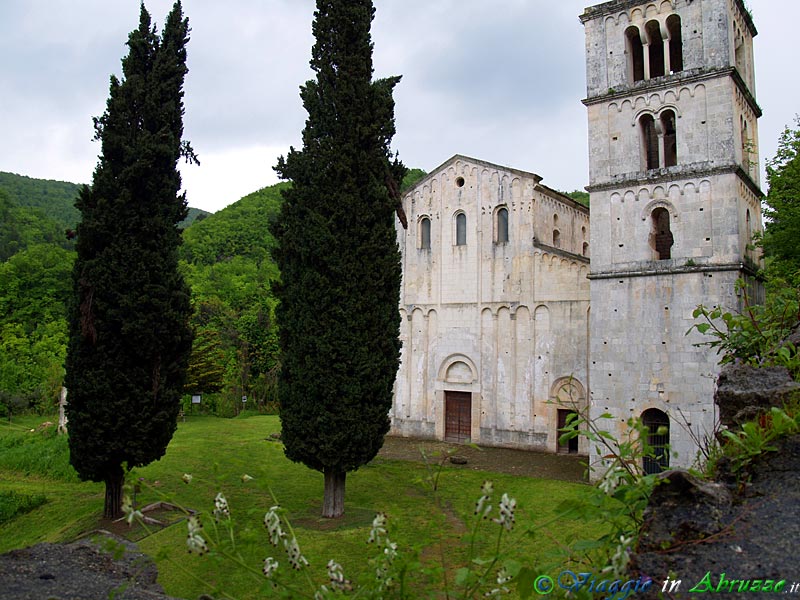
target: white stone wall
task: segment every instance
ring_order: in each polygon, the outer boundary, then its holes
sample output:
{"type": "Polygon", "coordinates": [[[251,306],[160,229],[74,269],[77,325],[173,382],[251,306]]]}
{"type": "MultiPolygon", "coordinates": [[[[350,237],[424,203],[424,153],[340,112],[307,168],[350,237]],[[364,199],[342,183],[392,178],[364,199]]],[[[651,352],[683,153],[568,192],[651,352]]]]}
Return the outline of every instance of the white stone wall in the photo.
{"type": "Polygon", "coordinates": [[[556,406],[548,402],[562,381],[572,377],[585,402],[588,353],[587,337],[589,292],[587,259],[589,235],[588,210],[542,185],[537,175],[456,155],[407,192],[403,202],[410,227],[397,226],[403,262],[403,282],[401,294],[401,364],[396,383],[392,422],[393,434],[443,439],[445,391],[463,391],[472,393],[471,440],[483,444],[556,450],[556,406]],[[497,208],[509,210],[509,242],[497,243],[497,208]],[[456,245],[455,217],[460,212],[467,217],[466,245],[456,245]],[[420,219],[431,219],[431,249],[422,249],[420,219]],[[553,230],[558,230],[558,248],[553,246],[553,230]]]}
{"type": "MultiPolygon", "coordinates": [[[[706,346],[695,345],[708,339],[694,331],[687,335],[695,321],[691,314],[699,304],[738,309],[741,303],[735,284],[761,259],[749,245],[753,233],[760,230],[757,129],[760,110],[755,102],[752,38],[756,31],[740,0],[668,0],[657,3],[619,0],[589,8],[583,16],[587,45],[587,105],[589,120],[591,223],[590,414],[596,419],[606,412],[614,417],[603,425],[617,437],[625,436],[628,420],[654,407],[670,418],[671,466],[690,466],[698,455],[696,442],[712,432],[717,419],[713,396],[719,356],[706,346]],[[625,33],[632,24],[642,29],[648,21],[665,24],[672,13],[681,16],[683,71],[634,82],[625,33]],[[676,160],[673,166],[664,165],[663,150],[659,168],[649,169],[642,115],[652,115],[656,121],[668,110],[675,115],[676,160]],[[667,210],[672,241],[669,259],[657,252],[655,211],[667,210]]],[[[591,448],[590,459],[598,463],[603,451],[591,448]]],[[[664,143],[663,123],[658,125],[659,145],[664,143]]]]}
{"type": "Polygon", "coordinates": [[[690,467],[696,459],[698,450],[689,431],[699,440],[712,434],[717,418],[713,397],[719,357],[712,349],[695,345],[708,339],[694,331],[686,336],[695,321],[691,314],[699,303],[737,308],[741,304],[734,289],[740,273],[736,270],[710,272],[668,273],[650,276],[592,279],[592,298],[590,354],[591,358],[591,405],[594,418],[607,412],[614,416],[614,420],[600,420],[601,425],[621,440],[629,418],[638,417],[648,408],[658,408],[670,417],[670,444],[678,456],[671,459],[671,466],[690,467]]]}

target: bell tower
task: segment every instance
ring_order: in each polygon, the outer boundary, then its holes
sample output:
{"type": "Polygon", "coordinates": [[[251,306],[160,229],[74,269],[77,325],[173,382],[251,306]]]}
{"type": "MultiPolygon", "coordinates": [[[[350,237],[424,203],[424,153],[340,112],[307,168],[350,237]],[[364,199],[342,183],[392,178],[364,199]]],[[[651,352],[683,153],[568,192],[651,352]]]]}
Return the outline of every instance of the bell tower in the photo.
{"type": "Polygon", "coordinates": [[[688,335],[697,305],[739,308],[741,301],[737,280],[745,280],[759,293],[753,277],[761,257],[751,245],[752,235],[761,229],[759,157],[757,129],[761,111],[756,101],[753,53],[754,22],[742,0],[614,0],[587,8],[581,17],[586,37],[587,98],[583,101],[588,110],[591,220],[590,414],[594,419],[607,412],[615,419],[602,425],[618,437],[624,433],[629,417],[640,417],[650,428],[652,445],[671,448],[641,466],[646,471],[693,464],[698,450],[695,441],[712,432],[717,419],[713,397],[718,358],[712,349],[695,345],[705,339],[695,331],[688,335]]]}

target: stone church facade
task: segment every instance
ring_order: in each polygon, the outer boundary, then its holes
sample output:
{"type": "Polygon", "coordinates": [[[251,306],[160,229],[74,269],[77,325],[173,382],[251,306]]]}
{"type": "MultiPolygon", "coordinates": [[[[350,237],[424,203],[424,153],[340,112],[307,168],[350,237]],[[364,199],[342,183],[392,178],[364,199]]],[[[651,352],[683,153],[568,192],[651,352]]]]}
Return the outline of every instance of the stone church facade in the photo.
{"type": "Polygon", "coordinates": [[[717,418],[712,398],[718,357],[699,343],[699,333],[688,334],[697,304],[738,309],[742,301],[736,280],[752,281],[760,258],[749,243],[761,226],[757,123],[761,111],[755,99],[753,41],[757,29],[741,0],[615,0],[587,8],[580,19],[585,27],[590,170],[591,228],[587,209],[542,184],[540,176],[461,156],[452,157],[406,193],[402,201],[409,225],[396,228],[404,265],[401,298],[403,355],[395,387],[392,427],[394,434],[535,449],[588,453],[593,463],[601,460],[589,446],[560,447],[557,431],[571,409],[589,404],[591,417],[614,416],[604,427],[623,437],[629,417],[641,417],[651,431],[651,444],[672,448],[642,467],[646,470],[691,465],[697,454],[696,440],[713,431],[717,418]]]}
{"type": "Polygon", "coordinates": [[[401,296],[401,337],[403,344],[392,415],[393,433],[408,436],[557,451],[557,420],[567,418],[551,400],[565,396],[585,405],[587,396],[589,279],[589,210],[573,200],[543,185],[535,174],[456,155],[408,190],[402,201],[409,227],[396,226],[403,264],[401,296]]]}

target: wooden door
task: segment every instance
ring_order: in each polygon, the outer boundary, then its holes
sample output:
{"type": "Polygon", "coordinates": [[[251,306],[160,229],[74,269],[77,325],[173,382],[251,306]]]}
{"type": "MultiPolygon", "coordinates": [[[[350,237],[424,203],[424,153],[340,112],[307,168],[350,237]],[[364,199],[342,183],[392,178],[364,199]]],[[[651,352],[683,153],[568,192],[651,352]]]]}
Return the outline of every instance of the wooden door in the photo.
{"type": "Polygon", "coordinates": [[[471,438],[471,392],[461,392],[445,391],[445,440],[455,442],[468,442],[471,438]]]}

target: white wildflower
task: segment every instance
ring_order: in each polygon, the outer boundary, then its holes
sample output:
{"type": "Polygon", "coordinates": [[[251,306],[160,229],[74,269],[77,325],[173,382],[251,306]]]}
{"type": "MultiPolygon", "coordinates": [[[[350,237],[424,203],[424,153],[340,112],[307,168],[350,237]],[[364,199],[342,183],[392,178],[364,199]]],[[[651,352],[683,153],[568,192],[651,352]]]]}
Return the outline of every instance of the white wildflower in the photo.
{"type": "Polygon", "coordinates": [[[495,588],[490,591],[485,593],[485,597],[493,597],[511,593],[510,589],[505,585],[511,581],[512,577],[507,571],[505,567],[503,567],[498,571],[496,580],[499,587],[495,588]]]}
{"type": "Polygon", "coordinates": [[[230,518],[230,513],[227,501],[224,495],[220,491],[215,498],[215,507],[213,511],[213,515],[218,522],[222,518],[230,518]]]}
{"type": "Polygon", "coordinates": [[[514,514],[516,506],[516,499],[508,497],[507,493],[504,493],[501,499],[499,507],[499,516],[493,521],[503,526],[506,530],[510,531],[513,527],[515,518],[514,514]]]}
{"type": "Polygon", "coordinates": [[[350,581],[345,578],[341,565],[333,560],[329,560],[327,564],[327,571],[330,582],[331,588],[336,591],[348,591],[352,590],[352,585],[350,581]]]}
{"type": "Polygon", "coordinates": [[[184,473],[181,479],[185,484],[189,484],[192,480],[193,476],[191,474],[185,473],[184,473]]]}
{"type": "Polygon", "coordinates": [[[280,507],[276,505],[270,508],[265,515],[264,520],[264,524],[268,531],[270,542],[273,546],[277,547],[282,539],[285,538],[285,533],[282,529],[280,517],[278,513],[280,507]]]}
{"type": "Polygon", "coordinates": [[[279,566],[278,561],[271,557],[267,557],[264,562],[262,570],[264,574],[267,578],[271,578],[279,566]]]}
{"type": "Polygon", "coordinates": [[[242,483],[246,483],[254,479],[253,477],[247,474],[243,474],[241,477],[241,479],[242,483]]]}
{"type": "Polygon", "coordinates": [[[599,489],[608,495],[612,495],[621,482],[626,471],[620,465],[615,465],[608,469],[601,480],[598,484],[599,489]]]}
{"type": "Polygon", "coordinates": [[[602,573],[610,573],[616,575],[620,575],[624,573],[630,560],[631,546],[634,540],[633,536],[626,537],[622,534],[613,554],[610,558],[609,565],[602,569],[602,573]]]}
{"type": "Polygon", "coordinates": [[[137,510],[134,510],[133,504],[130,496],[126,495],[123,497],[121,509],[125,517],[126,522],[130,525],[132,525],[133,521],[139,519],[143,519],[143,515],[141,511],[137,510]]]}
{"type": "Polygon", "coordinates": [[[493,492],[493,485],[491,481],[485,480],[481,488],[482,496],[478,499],[474,513],[481,516],[482,518],[486,518],[491,511],[492,507],[488,502],[491,500],[491,496],[493,492]]]}
{"type": "Polygon", "coordinates": [[[295,570],[299,570],[304,566],[308,566],[308,561],[301,553],[296,538],[293,537],[291,540],[284,538],[284,546],[287,553],[290,564],[295,570]]]}
{"type": "Polygon", "coordinates": [[[380,544],[383,537],[387,535],[387,531],[386,527],[387,523],[387,518],[385,513],[378,513],[372,522],[372,526],[367,543],[375,543],[380,544]]]}
{"type": "Polygon", "coordinates": [[[208,552],[208,547],[206,542],[200,534],[202,530],[202,526],[199,520],[195,515],[191,515],[187,520],[188,531],[187,544],[189,552],[197,552],[200,556],[208,552]]]}

